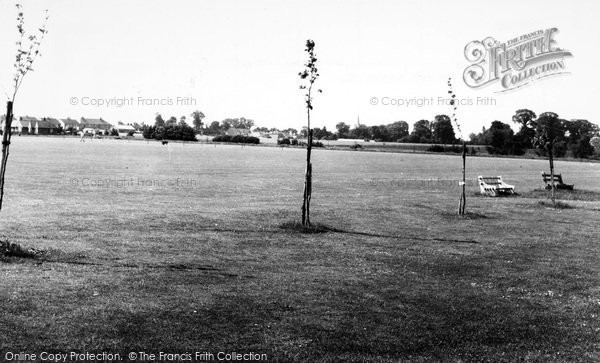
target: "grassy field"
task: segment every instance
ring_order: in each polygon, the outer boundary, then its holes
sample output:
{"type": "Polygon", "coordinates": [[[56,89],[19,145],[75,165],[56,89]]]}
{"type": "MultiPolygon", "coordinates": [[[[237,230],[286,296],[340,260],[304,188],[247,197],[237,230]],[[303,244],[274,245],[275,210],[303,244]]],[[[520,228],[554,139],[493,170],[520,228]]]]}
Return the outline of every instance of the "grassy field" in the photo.
{"type": "Polygon", "coordinates": [[[600,163],[556,162],[556,170],[580,192],[560,195],[572,209],[552,209],[544,201],[540,171],[548,169],[547,161],[477,157],[467,160],[467,218],[457,218],[459,156],[314,150],[312,220],[332,229],[325,233],[304,234],[280,226],[300,219],[305,154],[304,150],[245,146],[168,144],[103,140],[81,143],[76,139],[13,138],[0,226],[2,240],[45,251],[41,259],[0,257],[0,361],[15,353],[39,354],[43,352],[120,353],[121,361],[139,360],[140,352],[184,354],[228,352],[266,354],[269,361],[352,362],[443,361],[541,361],[600,361],[600,163]],[[477,175],[501,175],[521,195],[503,198],[478,197],[477,175]]]}

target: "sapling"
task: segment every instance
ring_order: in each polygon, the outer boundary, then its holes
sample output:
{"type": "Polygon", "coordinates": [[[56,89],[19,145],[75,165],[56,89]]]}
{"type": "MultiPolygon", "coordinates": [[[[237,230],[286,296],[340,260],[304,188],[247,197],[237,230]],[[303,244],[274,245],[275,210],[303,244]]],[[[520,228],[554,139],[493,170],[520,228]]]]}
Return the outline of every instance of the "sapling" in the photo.
{"type": "MultiPolygon", "coordinates": [[[[305,179],[302,209],[302,225],[306,227],[310,227],[310,205],[312,190],[312,172],[311,155],[313,135],[313,131],[310,125],[310,114],[313,107],[313,98],[312,96],[313,86],[319,75],[316,65],[317,61],[315,53],[315,42],[310,39],[306,41],[306,48],[305,50],[308,54],[308,60],[303,71],[299,73],[302,83],[299,88],[305,91],[305,105],[307,112],[307,155],[305,179]]],[[[321,88],[316,91],[322,93],[321,88]]]]}
{"type": "Polygon", "coordinates": [[[40,28],[32,34],[28,35],[24,27],[24,16],[21,4],[16,4],[18,13],[17,20],[17,28],[19,35],[18,41],[16,42],[17,48],[16,59],[14,64],[15,72],[13,79],[13,91],[12,95],[7,102],[7,109],[5,117],[5,122],[2,140],[2,157],[0,165],[0,211],[2,206],[4,191],[4,184],[6,168],[9,152],[9,148],[11,140],[11,131],[13,116],[13,107],[17,95],[24,78],[29,72],[33,70],[32,66],[36,58],[42,54],[39,51],[42,40],[47,32],[46,27],[48,18],[48,12],[46,9],[44,19],[40,28]]]}
{"type": "Polygon", "coordinates": [[[451,98],[450,100],[450,104],[453,108],[452,116],[451,117],[455,124],[460,136],[460,138],[463,144],[462,155],[462,173],[461,192],[458,208],[458,215],[463,216],[465,215],[466,201],[466,194],[465,190],[466,184],[466,157],[467,151],[466,142],[463,138],[461,129],[457,119],[456,113],[457,107],[456,96],[454,92],[452,87],[451,78],[448,78],[448,92],[451,98]]]}

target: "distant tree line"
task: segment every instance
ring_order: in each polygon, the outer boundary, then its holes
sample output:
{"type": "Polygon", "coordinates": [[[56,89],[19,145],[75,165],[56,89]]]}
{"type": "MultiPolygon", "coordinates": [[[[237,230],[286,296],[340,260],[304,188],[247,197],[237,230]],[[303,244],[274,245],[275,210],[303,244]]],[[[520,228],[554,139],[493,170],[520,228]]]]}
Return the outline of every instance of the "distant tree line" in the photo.
{"type": "Polygon", "coordinates": [[[199,133],[206,135],[220,135],[224,134],[227,130],[231,128],[244,129],[251,129],[256,123],[251,119],[247,119],[244,117],[239,118],[227,118],[221,121],[214,121],[205,127],[198,129],[199,133]]]}
{"type": "Polygon", "coordinates": [[[147,139],[168,140],[197,141],[195,136],[196,132],[193,127],[189,126],[186,121],[186,117],[182,116],[178,122],[174,116],[165,121],[161,115],[157,114],[155,118],[155,122],[153,126],[145,125],[142,126],[142,131],[143,137],[147,139]]]}
{"type": "MultiPolygon", "coordinates": [[[[492,154],[513,155],[523,155],[527,149],[533,148],[533,143],[538,125],[539,119],[533,111],[526,109],[521,109],[516,111],[512,118],[513,122],[519,125],[519,131],[515,134],[510,125],[499,121],[493,121],[488,129],[484,127],[480,133],[470,135],[471,143],[483,145],[488,145],[488,152],[492,154]]],[[[559,118],[555,129],[557,135],[553,147],[553,154],[557,157],[571,156],[577,158],[587,158],[594,155],[594,148],[590,142],[593,137],[598,135],[600,129],[597,125],[586,120],[579,119],[567,120],[559,118]]],[[[546,156],[544,150],[535,149],[537,154],[546,156]]]]}
{"type": "Polygon", "coordinates": [[[436,115],[434,121],[422,120],[415,122],[412,132],[409,133],[409,124],[405,121],[398,121],[385,125],[374,126],[358,125],[351,129],[348,124],[341,122],[336,125],[337,132],[335,136],[339,138],[373,140],[383,142],[429,143],[453,144],[459,142],[456,138],[450,118],[446,115],[436,115]]]}
{"type": "MultiPolygon", "coordinates": [[[[367,126],[360,123],[353,127],[343,121],[336,124],[336,131],[332,132],[326,128],[313,128],[313,140],[359,139],[386,142],[418,143],[452,145],[459,143],[454,131],[450,117],[444,114],[435,116],[433,121],[423,119],[415,122],[409,133],[409,125],[405,120],[374,126],[367,126]]],[[[487,146],[487,151],[492,154],[509,155],[522,155],[529,149],[534,149],[537,154],[544,155],[544,150],[534,148],[533,141],[539,117],[532,111],[527,109],[519,109],[512,117],[512,122],[518,125],[519,130],[515,133],[509,124],[497,120],[492,122],[489,128],[484,127],[480,133],[470,135],[470,144],[487,146]]],[[[203,123],[204,115],[201,111],[195,111],[190,115],[193,126],[188,126],[186,116],[182,116],[178,121],[174,116],[165,121],[160,114],[156,115],[153,126],[133,124],[136,129],[141,129],[144,137],[150,139],[196,141],[195,134],[201,134],[214,136],[223,135],[231,128],[249,129],[255,126],[254,120],[243,117],[237,118],[227,118],[221,121],[214,121],[207,125],[203,123]]],[[[552,147],[555,157],[571,156],[578,158],[587,158],[595,154],[595,150],[589,141],[600,133],[600,129],[597,125],[586,120],[578,119],[569,120],[559,119],[558,136],[552,147]]],[[[279,139],[289,138],[291,134],[303,138],[307,138],[307,128],[305,127],[299,131],[293,128],[281,130],[277,128],[255,127],[253,131],[265,134],[277,134],[279,139]]],[[[236,142],[248,142],[249,140],[242,141],[238,136],[236,142]]],[[[250,143],[256,142],[251,138],[250,143]]]]}

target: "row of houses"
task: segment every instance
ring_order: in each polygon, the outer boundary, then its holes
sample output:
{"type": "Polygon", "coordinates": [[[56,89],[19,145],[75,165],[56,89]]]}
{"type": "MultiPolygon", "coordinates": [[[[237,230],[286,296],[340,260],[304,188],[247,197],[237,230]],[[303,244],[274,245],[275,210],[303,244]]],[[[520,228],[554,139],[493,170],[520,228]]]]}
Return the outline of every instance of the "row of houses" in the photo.
{"type": "Polygon", "coordinates": [[[274,139],[283,138],[297,138],[297,133],[285,132],[280,131],[278,132],[261,132],[254,130],[238,128],[229,128],[225,133],[226,135],[233,136],[241,135],[242,136],[252,136],[260,138],[276,138],[274,139]]]}
{"type": "MultiPolygon", "coordinates": [[[[57,119],[48,117],[40,118],[28,116],[21,116],[13,119],[11,126],[11,130],[13,134],[51,135],[60,133],[62,131],[72,130],[76,132],[86,129],[101,131],[107,131],[115,128],[121,133],[126,133],[134,129],[131,125],[114,125],[106,121],[101,118],[97,119],[87,118],[82,117],[79,121],[70,118],[62,119],[57,119]]],[[[2,132],[4,132],[5,126],[5,114],[0,119],[2,126],[2,132]]]]}

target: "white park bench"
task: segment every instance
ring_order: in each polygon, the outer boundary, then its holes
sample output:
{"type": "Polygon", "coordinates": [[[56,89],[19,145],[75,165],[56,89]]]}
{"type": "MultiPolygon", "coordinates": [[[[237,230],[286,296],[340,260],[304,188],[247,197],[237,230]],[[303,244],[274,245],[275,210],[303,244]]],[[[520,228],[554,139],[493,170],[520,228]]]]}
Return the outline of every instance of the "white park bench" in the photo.
{"type": "Polygon", "coordinates": [[[514,194],[514,186],[504,183],[501,176],[487,177],[482,176],[478,176],[478,181],[480,188],[480,194],[486,194],[492,196],[497,196],[503,194],[514,194]]]}

